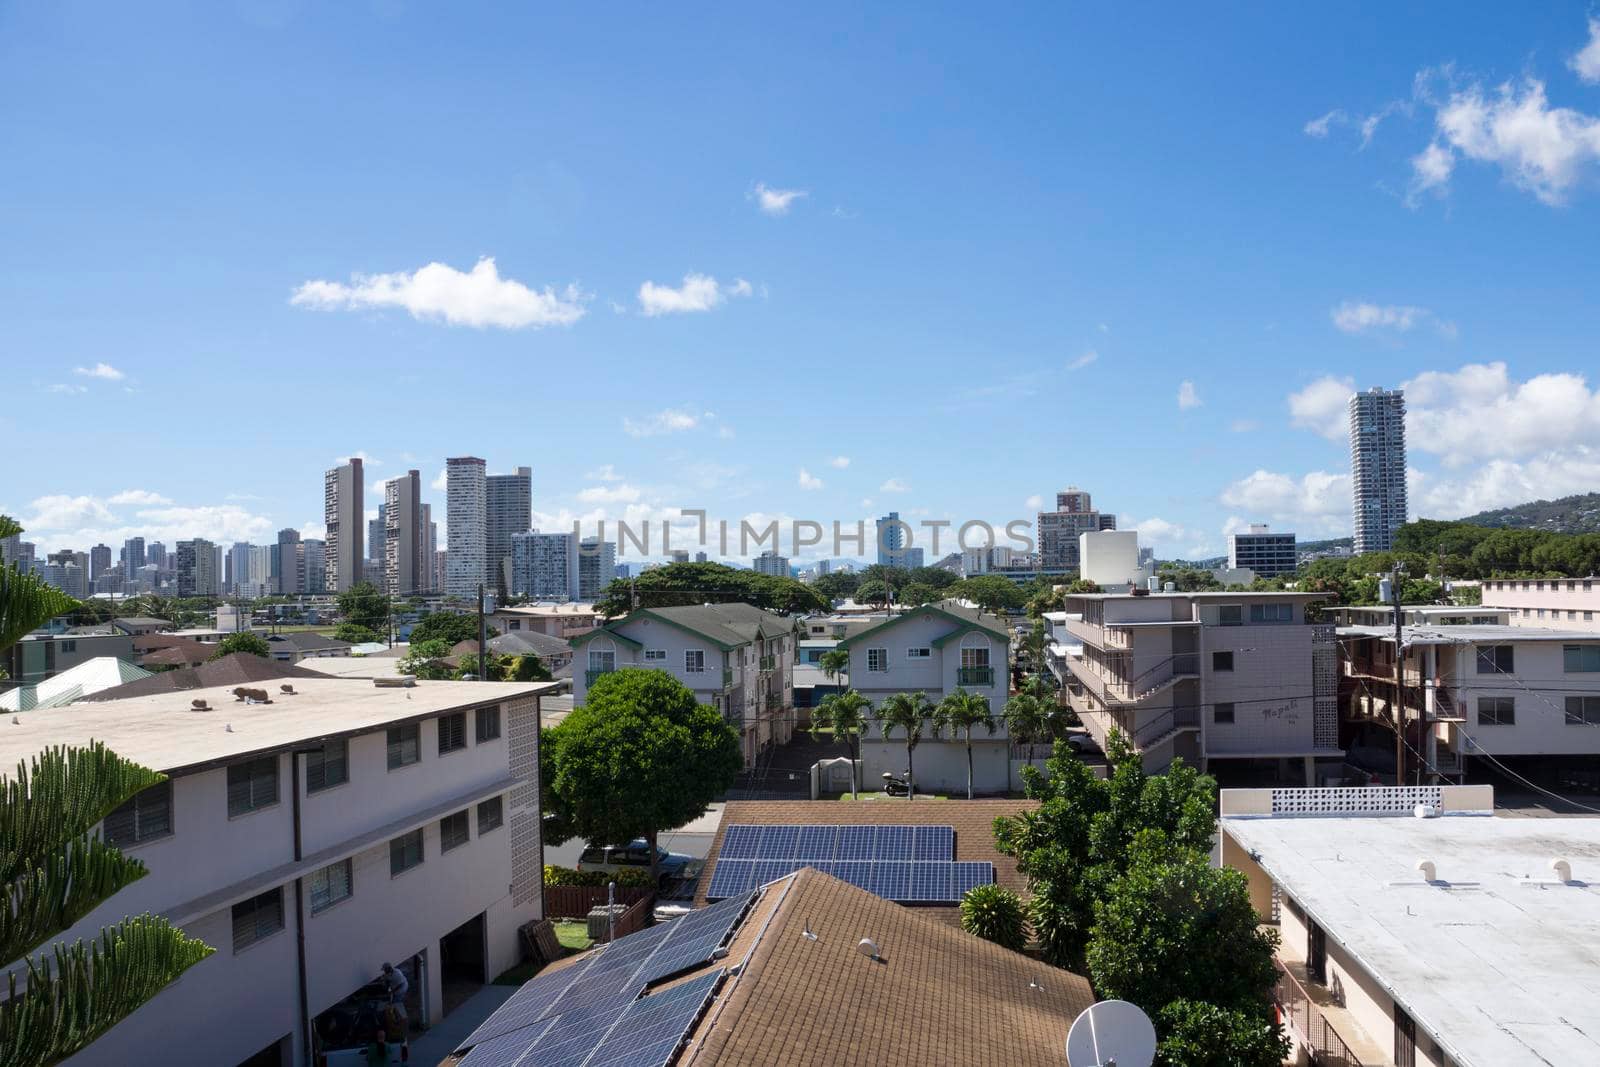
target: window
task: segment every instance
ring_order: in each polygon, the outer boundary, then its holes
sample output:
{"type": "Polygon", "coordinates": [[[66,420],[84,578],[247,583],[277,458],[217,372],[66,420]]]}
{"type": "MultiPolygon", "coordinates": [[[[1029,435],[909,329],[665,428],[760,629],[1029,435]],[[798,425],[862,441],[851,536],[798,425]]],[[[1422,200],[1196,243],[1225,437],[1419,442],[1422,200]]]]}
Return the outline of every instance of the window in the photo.
{"type": "Polygon", "coordinates": [[[700,673],[704,671],[704,650],[692,649],[684,651],[684,668],[687,673],[700,673]]]}
{"type": "Polygon", "coordinates": [[[348,782],[348,743],[344,740],[325,743],[320,749],[307,753],[305,769],[307,794],[312,793],[348,782]]]}
{"type": "Polygon", "coordinates": [[[1231,702],[1220,702],[1213,705],[1213,724],[1232,724],[1235,720],[1235,704],[1231,702]]]}
{"type": "Polygon", "coordinates": [[[1513,646],[1506,645],[1482,646],[1476,650],[1477,674],[1509,674],[1514,672],[1514,663],[1513,646]]]}
{"type": "Polygon", "coordinates": [[[500,707],[480,708],[476,710],[476,743],[480,744],[497,739],[501,736],[501,722],[500,707]]]}
{"type": "Polygon", "coordinates": [[[1600,696],[1568,696],[1565,700],[1565,722],[1569,725],[1579,725],[1600,726],[1600,696]]]}
{"type": "Polygon", "coordinates": [[[447,852],[470,841],[467,810],[463,810],[445,817],[440,821],[441,843],[441,852],[447,852]]]}
{"type": "Polygon", "coordinates": [[[276,887],[248,900],[232,905],[233,947],[236,953],[282,929],[284,925],[284,918],[281,887],[276,887]]]}
{"type": "Polygon", "coordinates": [[[989,664],[989,647],[962,647],[961,652],[961,661],[960,666],[966,668],[987,668],[989,664]]]}
{"type": "Polygon", "coordinates": [[[389,770],[417,763],[420,759],[420,728],[417,723],[391,728],[387,730],[387,765],[389,770]]]}
{"type": "Polygon", "coordinates": [[[1286,603],[1250,604],[1250,623],[1288,623],[1293,621],[1293,605],[1286,603]]]}
{"type": "Polygon", "coordinates": [[[61,643],[61,653],[73,653],[76,649],[76,640],[63,640],[61,643]]]}
{"type": "Polygon", "coordinates": [[[1234,653],[1230,651],[1217,651],[1212,653],[1212,669],[1216,672],[1231,672],[1234,668],[1234,653]]]}
{"type": "Polygon", "coordinates": [[[1225,605],[1218,608],[1218,625],[1232,626],[1243,625],[1243,608],[1239,605],[1225,605]]]}
{"type": "Polygon", "coordinates": [[[1396,1067],[1416,1067],[1416,1030],[1414,1020],[1396,1003],[1393,1016],[1394,1024],[1393,1049],[1393,1060],[1396,1067]]]}
{"type": "Polygon", "coordinates": [[[867,671],[872,672],[886,672],[888,668],[887,663],[887,650],[883,648],[868,648],[867,653],[867,671]]]}
{"type": "Polygon", "coordinates": [[[593,672],[608,672],[615,669],[615,650],[598,650],[590,649],[589,654],[589,662],[588,671],[593,672]]]}
{"type": "Polygon", "coordinates": [[[931,658],[931,648],[927,647],[907,648],[907,658],[910,660],[926,660],[931,658]]]}
{"type": "Polygon", "coordinates": [[[351,859],[345,859],[313,872],[309,878],[310,906],[312,914],[316,914],[350,897],[353,891],[353,867],[351,859]]]}
{"type": "Polygon", "coordinates": [[[1600,645],[1563,645],[1563,665],[1565,673],[1579,673],[1600,672],[1600,645]]]}
{"type": "Polygon", "coordinates": [[[513,619],[509,621],[508,627],[509,631],[521,631],[521,625],[520,620],[513,619]]]}
{"type": "Polygon", "coordinates": [[[441,716],[438,720],[438,751],[441,756],[466,748],[465,717],[464,712],[441,716]]]}
{"type": "Polygon", "coordinates": [[[172,786],[169,780],[143,790],[113,811],[104,820],[102,837],[107,842],[120,848],[172,834],[172,786]]]}
{"type": "Polygon", "coordinates": [[[1477,699],[1478,726],[1514,725],[1515,717],[1514,698],[1506,696],[1498,697],[1482,697],[1477,699]]]}
{"type": "Polygon", "coordinates": [[[275,755],[230,765],[227,771],[227,787],[228,813],[230,818],[241,816],[274,804],[278,801],[278,761],[275,755]]]}
{"type": "Polygon", "coordinates": [[[497,796],[480,802],[477,806],[477,831],[479,836],[499,828],[503,823],[503,799],[497,796]]]}
{"type": "Polygon", "coordinates": [[[667,656],[665,649],[645,649],[643,658],[647,662],[661,662],[666,660],[667,656]]]}
{"type": "Polygon", "coordinates": [[[390,841],[391,877],[397,876],[405,871],[421,864],[424,858],[423,847],[423,830],[419,828],[390,841]]]}

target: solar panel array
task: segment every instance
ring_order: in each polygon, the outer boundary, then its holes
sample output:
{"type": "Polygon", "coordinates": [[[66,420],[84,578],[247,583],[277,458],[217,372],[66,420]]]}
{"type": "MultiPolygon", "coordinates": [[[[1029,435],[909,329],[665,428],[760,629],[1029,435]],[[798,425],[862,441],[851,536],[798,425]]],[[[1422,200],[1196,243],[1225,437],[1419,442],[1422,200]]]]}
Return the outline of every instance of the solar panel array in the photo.
{"type": "Polygon", "coordinates": [[[707,900],[722,900],[738,896],[809,866],[894,902],[909,904],[956,904],[973,887],[995,881],[991,862],[954,861],[954,827],[933,825],[732,825],[727,828],[707,892],[707,900]]]}
{"type": "Polygon", "coordinates": [[[641,996],[650,984],[712,960],[743,918],[755,897],[743,894],[594,950],[581,962],[527,982],[458,1047],[470,1049],[460,1067],[658,1067],[667,1063],[714,991],[722,969],[648,996],[641,996]]]}

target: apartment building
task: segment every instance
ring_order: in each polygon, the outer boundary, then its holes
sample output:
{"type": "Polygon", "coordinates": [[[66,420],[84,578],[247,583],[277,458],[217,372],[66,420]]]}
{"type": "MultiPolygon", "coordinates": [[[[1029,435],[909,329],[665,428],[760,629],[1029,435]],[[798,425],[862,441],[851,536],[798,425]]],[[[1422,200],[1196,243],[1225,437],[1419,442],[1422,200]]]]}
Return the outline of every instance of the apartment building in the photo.
{"type": "Polygon", "coordinates": [[[616,576],[619,569],[616,560],[617,546],[615,542],[603,541],[596,537],[586,537],[579,542],[578,557],[578,600],[591,603],[600,599],[605,589],[616,576]]]}
{"type": "Polygon", "coordinates": [[[717,708],[726,721],[740,729],[746,766],[751,766],[768,745],[786,743],[792,735],[795,719],[792,697],[793,672],[797,647],[794,627],[790,620],[743,603],[716,603],[703,605],[649,608],[636,611],[573,639],[576,655],[573,673],[573,703],[581,707],[593,682],[605,673],[626,667],[665,670],[694,691],[699,702],[717,708]]]}
{"type": "Polygon", "coordinates": [[[476,457],[454,457],[446,460],[447,504],[447,541],[444,592],[450,596],[470,600],[476,599],[479,584],[487,581],[487,537],[486,514],[487,485],[484,460],[476,457]]]}
{"type": "Polygon", "coordinates": [[[544,533],[533,531],[514,534],[511,539],[511,594],[543,600],[574,601],[580,599],[579,538],[573,533],[544,533]]]}
{"type": "Polygon", "coordinates": [[[752,560],[752,569],[757,573],[773,576],[790,577],[790,560],[773,550],[768,550],[752,560]]]}
{"type": "Polygon", "coordinates": [[[1408,520],[1405,412],[1403,391],[1375,388],[1350,396],[1348,403],[1348,416],[1353,502],[1354,553],[1358,554],[1392,550],[1394,533],[1408,520]]]}
{"type": "Polygon", "coordinates": [[[1273,533],[1267,524],[1251,524],[1246,531],[1235,532],[1229,536],[1228,568],[1233,569],[1249,569],[1260,577],[1268,578],[1295,574],[1298,566],[1296,533],[1273,533]]]}
{"type": "Polygon", "coordinates": [[[131,760],[167,773],[169,781],[145,791],[106,818],[103,834],[146,865],[150,872],[66,931],[67,942],[132,913],[161,913],[217,951],[70,1061],[75,1067],[134,1062],[164,1050],[189,1064],[235,1064],[254,1057],[309,1067],[321,1052],[314,1037],[330,1031],[318,1022],[393,962],[411,977],[410,1018],[423,1027],[441,1022],[446,961],[452,982],[489,981],[520,959],[518,927],[541,916],[540,824],[538,802],[538,702],[551,684],[424,682],[411,687],[379,687],[369,680],[295,678],[284,686],[269,684],[271,704],[241,704],[227,687],[156,694],[25,715],[5,732],[0,762],[11,767],[48,745],[100,741],[131,760]]]}
{"type": "Polygon", "coordinates": [[[333,593],[346,591],[363,580],[362,561],[367,557],[364,548],[364,493],[363,462],[360,457],[352,457],[345,463],[325,472],[325,588],[333,593]]]}
{"type": "Polygon", "coordinates": [[[176,592],[179,597],[206,596],[216,596],[221,594],[221,577],[216,560],[216,546],[203,538],[178,542],[176,549],[176,592]]]}
{"type": "Polygon", "coordinates": [[[578,637],[595,629],[601,620],[591,605],[570,602],[499,607],[488,616],[490,624],[503,633],[536,632],[565,639],[578,637]]]}
{"type": "Polygon", "coordinates": [[[1544,627],[1600,633],[1600,577],[1583,578],[1535,579],[1491,579],[1480,582],[1482,607],[1507,610],[1511,626],[1544,627]]]}
{"type": "Polygon", "coordinates": [[[1502,1067],[1600,1063],[1600,1003],[1589,990],[1595,973],[1593,932],[1600,924],[1600,820],[1496,818],[1489,786],[1223,790],[1221,796],[1220,861],[1244,873],[1258,914],[1281,933],[1275,1005],[1295,1048],[1290,1062],[1373,1067],[1502,1067]]]}
{"type": "MultiPolygon", "coordinates": [[[[1511,613],[1508,609],[1488,608],[1477,605],[1403,605],[1401,609],[1403,624],[1430,626],[1474,625],[1479,626],[1509,626],[1511,613]]],[[[1392,604],[1332,607],[1328,613],[1337,625],[1361,625],[1393,628],[1394,610],[1392,604]]]]}
{"type": "MultiPolygon", "coordinates": [[[[992,735],[980,727],[973,736],[973,778],[975,792],[1005,792],[1009,778],[1009,734],[998,720],[1009,693],[1009,633],[1001,619],[951,600],[890,616],[847,633],[835,646],[849,653],[848,681],[876,707],[896,693],[921,691],[933,705],[959,688],[987,699],[998,726],[992,735]]],[[[916,787],[927,790],[965,789],[967,770],[966,740],[947,736],[935,738],[927,725],[914,758],[916,787]]],[[[907,770],[903,730],[885,740],[881,726],[874,723],[861,739],[862,780],[873,782],[884,772],[899,774],[907,770]]]]}
{"type": "MultiPolygon", "coordinates": [[[[1553,779],[1574,774],[1600,787],[1595,757],[1600,755],[1600,634],[1590,631],[1569,631],[1496,625],[1402,626],[1404,657],[1402,720],[1409,750],[1406,755],[1408,780],[1413,780],[1419,762],[1426,782],[1432,774],[1459,779],[1469,757],[1504,760],[1532,775],[1553,779]]],[[[1393,627],[1339,626],[1346,717],[1378,743],[1393,747],[1395,654],[1393,627]]]]}
{"type": "Polygon", "coordinates": [[[1045,659],[1095,741],[1103,747],[1112,729],[1120,731],[1143,756],[1147,770],[1158,771],[1178,756],[1213,773],[1267,774],[1281,781],[1316,783],[1318,761],[1339,762],[1344,754],[1338,743],[1338,665],[1334,626],[1310,623],[1304,610],[1316,593],[1237,593],[1069,594],[1063,611],[1046,616],[1053,636],[1045,659]]]}
{"type": "Polygon", "coordinates": [[[531,468],[522,465],[511,474],[487,476],[485,480],[485,557],[488,583],[503,597],[511,591],[512,575],[513,537],[531,530],[531,468]]]}
{"type": "Polygon", "coordinates": [[[1093,508],[1090,494],[1074,486],[1057,493],[1055,510],[1038,512],[1036,529],[1039,548],[1039,566],[1044,571],[1061,573],[1079,568],[1080,535],[1087,532],[1116,529],[1115,515],[1100,513],[1093,508]]]}
{"type": "Polygon", "coordinates": [[[385,482],[385,504],[381,510],[384,524],[384,537],[381,555],[383,563],[383,587],[390,596],[408,595],[429,590],[431,586],[421,499],[420,471],[411,469],[404,476],[385,482]]]}

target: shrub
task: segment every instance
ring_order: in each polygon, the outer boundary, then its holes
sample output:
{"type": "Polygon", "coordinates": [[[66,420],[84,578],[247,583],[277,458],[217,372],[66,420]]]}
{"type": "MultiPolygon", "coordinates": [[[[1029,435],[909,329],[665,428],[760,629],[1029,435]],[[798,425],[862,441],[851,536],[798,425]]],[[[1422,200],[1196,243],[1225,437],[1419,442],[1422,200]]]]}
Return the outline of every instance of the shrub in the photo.
{"type": "Polygon", "coordinates": [[[627,868],[615,872],[595,871],[582,871],[555,865],[546,865],[544,869],[545,885],[551,887],[571,886],[602,887],[614,880],[620,888],[654,888],[648,869],[627,868]]]}
{"type": "Polygon", "coordinates": [[[1022,951],[1026,942],[1023,904],[1015,893],[997,884],[986,884],[975,887],[967,893],[960,903],[961,924],[970,933],[1014,951],[1022,951]]]}

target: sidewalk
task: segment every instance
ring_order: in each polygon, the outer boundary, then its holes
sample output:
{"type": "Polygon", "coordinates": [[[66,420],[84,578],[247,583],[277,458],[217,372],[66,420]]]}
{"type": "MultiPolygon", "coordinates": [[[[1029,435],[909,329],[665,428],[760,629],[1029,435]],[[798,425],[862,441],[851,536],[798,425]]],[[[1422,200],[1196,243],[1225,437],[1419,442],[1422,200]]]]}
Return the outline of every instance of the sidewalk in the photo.
{"type": "Polygon", "coordinates": [[[519,987],[489,984],[481,988],[425,1034],[413,1038],[410,1044],[410,1062],[431,1067],[444,1059],[478,1026],[515,993],[519,987]]]}

